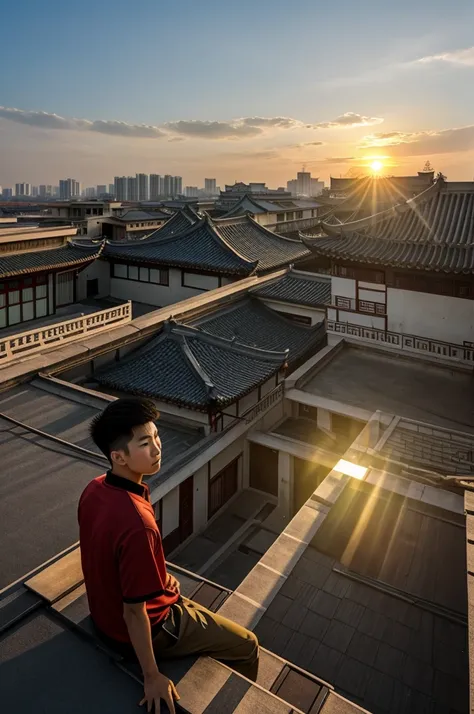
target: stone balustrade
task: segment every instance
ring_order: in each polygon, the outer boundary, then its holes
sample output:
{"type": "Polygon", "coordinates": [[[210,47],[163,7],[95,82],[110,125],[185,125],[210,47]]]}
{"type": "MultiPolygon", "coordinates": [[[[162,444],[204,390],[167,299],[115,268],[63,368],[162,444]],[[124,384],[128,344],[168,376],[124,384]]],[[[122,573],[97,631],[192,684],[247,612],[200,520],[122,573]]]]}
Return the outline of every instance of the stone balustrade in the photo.
{"type": "Polygon", "coordinates": [[[12,360],[32,355],[54,347],[58,347],[83,337],[114,327],[128,323],[132,317],[131,301],[125,303],[68,320],[52,324],[39,328],[11,335],[0,340],[0,367],[11,362],[12,360]]]}

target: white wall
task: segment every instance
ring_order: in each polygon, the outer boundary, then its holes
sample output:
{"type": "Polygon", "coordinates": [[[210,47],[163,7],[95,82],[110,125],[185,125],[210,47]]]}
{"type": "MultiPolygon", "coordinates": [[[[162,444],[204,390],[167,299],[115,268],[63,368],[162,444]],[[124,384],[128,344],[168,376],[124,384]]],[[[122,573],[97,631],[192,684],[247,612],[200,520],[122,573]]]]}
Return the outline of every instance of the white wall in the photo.
{"type": "Polygon", "coordinates": [[[218,474],[221,471],[231,462],[243,453],[245,437],[243,436],[235,441],[228,447],[211,460],[211,478],[218,474]]]}
{"type": "Polygon", "coordinates": [[[373,327],[381,330],[385,330],[385,319],[381,317],[352,312],[346,312],[342,310],[339,310],[339,321],[357,325],[361,325],[365,327],[373,327]]]}
{"type": "Polygon", "coordinates": [[[388,330],[460,344],[466,341],[474,341],[474,301],[466,299],[388,288],[387,302],[388,308],[388,330]]]}
{"type": "Polygon", "coordinates": [[[234,419],[237,415],[237,402],[228,406],[224,410],[225,414],[223,416],[223,429],[228,425],[234,421],[234,419]],[[226,416],[231,415],[233,416],[226,416]]]}
{"type": "MultiPolygon", "coordinates": [[[[181,283],[181,270],[175,269],[169,269],[169,286],[159,285],[150,283],[134,281],[118,278],[111,278],[110,283],[110,295],[115,298],[126,300],[131,300],[161,307],[203,294],[201,289],[183,287],[181,283]]],[[[199,276],[195,274],[192,279],[202,278],[207,281],[207,290],[217,286],[210,282],[215,280],[214,276],[199,276]]]]}
{"type": "Polygon", "coordinates": [[[110,295],[110,264],[106,261],[100,260],[96,260],[80,272],[77,278],[77,299],[82,300],[86,298],[87,294],[87,280],[98,278],[99,292],[97,297],[106,297],[110,295]]]}
{"type": "Polygon", "coordinates": [[[367,290],[361,289],[359,284],[359,291],[358,296],[359,300],[365,300],[378,303],[385,304],[386,299],[386,295],[385,291],[381,292],[382,291],[367,290]]]}
{"type": "Polygon", "coordinates": [[[179,526],[179,488],[178,486],[164,496],[162,500],[162,536],[163,538],[167,536],[179,526]]]}
{"type": "Polygon", "coordinates": [[[197,274],[196,273],[184,272],[183,275],[183,281],[186,286],[203,290],[211,290],[219,287],[219,280],[218,276],[213,276],[197,274]]]}
{"type": "Polygon", "coordinates": [[[258,390],[253,390],[253,391],[241,399],[239,401],[239,415],[243,415],[248,409],[255,405],[258,401],[258,390]]]}
{"type": "Polygon", "coordinates": [[[352,279],[331,276],[331,294],[334,303],[336,296],[340,296],[355,299],[356,297],[356,281],[352,279]]]}
{"type": "Polygon", "coordinates": [[[266,305],[272,309],[279,312],[299,315],[311,318],[311,325],[317,324],[325,319],[325,311],[322,309],[318,309],[289,304],[270,300],[262,300],[266,305]]]}

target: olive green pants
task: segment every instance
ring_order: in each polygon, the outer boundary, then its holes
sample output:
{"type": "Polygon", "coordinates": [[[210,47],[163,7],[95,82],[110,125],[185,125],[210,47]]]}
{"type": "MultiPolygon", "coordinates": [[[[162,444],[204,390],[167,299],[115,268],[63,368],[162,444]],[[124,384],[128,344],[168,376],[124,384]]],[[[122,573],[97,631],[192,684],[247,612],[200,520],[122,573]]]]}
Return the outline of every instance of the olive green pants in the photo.
{"type": "Polygon", "coordinates": [[[174,605],[162,629],[152,642],[157,660],[194,655],[207,655],[221,661],[252,681],[256,681],[258,669],[258,640],[254,634],[230,620],[208,610],[204,607],[186,598],[182,599],[174,605]]]}

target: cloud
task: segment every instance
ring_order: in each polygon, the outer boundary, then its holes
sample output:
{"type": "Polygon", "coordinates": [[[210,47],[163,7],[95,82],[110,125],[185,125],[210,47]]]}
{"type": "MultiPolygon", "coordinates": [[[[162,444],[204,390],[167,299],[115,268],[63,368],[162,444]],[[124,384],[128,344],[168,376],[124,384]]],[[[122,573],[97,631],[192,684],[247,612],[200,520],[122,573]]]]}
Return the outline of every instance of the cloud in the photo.
{"type": "Polygon", "coordinates": [[[159,138],[165,135],[158,127],[141,124],[130,124],[119,121],[91,120],[71,118],[66,118],[56,114],[39,111],[28,111],[14,108],[0,107],[0,117],[16,123],[44,129],[78,131],[87,131],[118,136],[124,136],[132,138],[159,138]]]}
{"type": "Polygon", "coordinates": [[[170,137],[168,140],[169,143],[176,142],[180,142],[185,141],[185,137],[179,136],[172,136],[174,137],[170,137]]]}
{"type": "Polygon", "coordinates": [[[255,127],[276,127],[288,129],[289,128],[295,128],[303,126],[302,122],[293,118],[285,117],[247,117],[239,120],[244,125],[255,127]]]}
{"type": "Polygon", "coordinates": [[[340,128],[351,128],[375,125],[379,124],[383,122],[383,118],[377,117],[370,117],[352,112],[347,112],[331,121],[318,123],[313,125],[313,128],[317,129],[340,128]]]}
{"type": "Polygon", "coordinates": [[[474,45],[473,47],[428,56],[421,58],[415,61],[416,64],[421,64],[444,63],[463,66],[474,67],[474,45]]]}
{"type": "Polygon", "coordinates": [[[321,161],[323,162],[321,163],[334,164],[342,164],[354,161],[360,160],[355,157],[351,156],[352,157],[327,157],[321,161]]]}
{"type": "Polygon", "coordinates": [[[262,133],[262,129],[259,127],[246,125],[242,120],[230,121],[213,121],[191,120],[179,120],[181,121],[169,122],[163,125],[168,131],[191,137],[209,139],[247,138],[255,136],[262,133]]]}
{"type": "Polygon", "coordinates": [[[391,156],[412,156],[462,152],[474,149],[474,124],[464,127],[435,131],[407,132],[397,131],[385,133],[375,133],[364,137],[360,145],[361,149],[385,148],[391,156]]]}
{"type": "Polygon", "coordinates": [[[269,160],[282,159],[278,151],[271,149],[267,150],[257,151],[231,152],[223,152],[219,154],[219,158],[224,159],[237,160],[241,160],[246,161],[250,159],[261,160],[269,160]]]}

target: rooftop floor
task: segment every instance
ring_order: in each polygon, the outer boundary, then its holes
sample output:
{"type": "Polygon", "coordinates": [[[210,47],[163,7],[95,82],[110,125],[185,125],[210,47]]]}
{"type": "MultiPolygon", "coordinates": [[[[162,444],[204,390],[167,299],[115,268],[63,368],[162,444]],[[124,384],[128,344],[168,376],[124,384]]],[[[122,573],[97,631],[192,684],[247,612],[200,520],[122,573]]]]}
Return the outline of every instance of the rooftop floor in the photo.
{"type": "Polygon", "coordinates": [[[470,431],[474,426],[473,378],[469,373],[433,366],[420,360],[405,360],[374,351],[354,348],[345,346],[330,362],[299,388],[309,393],[372,411],[378,410],[462,431],[470,431]]]}
{"type": "Polygon", "coordinates": [[[333,506],[312,542],[298,561],[256,628],[261,644],[332,684],[337,691],[375,714],[412,714],[433,713],[468,714],[468,666],[466,612],[465,530],[453,513],[439,509],[424,509],[392,494],[380,499],[380,491],[352,481],[333,506]]]}
{"type": "MultiPolygon", "coordinates": [[[[76,512],[79,497],[88,482],[105,471],[108,464],[91,440],[88,433],[90,419],[97,413],[98,409],[67,398],[66,388],[63,396],[50,393],[28,383],[0,394],[0,413],[68,442],[63,444],[37,434],[0,417],[0,517],[2,540],[0,559],[0,589],[78,540],[78,532],[76,512]],[[93,452],[90,456],[73,447],[78,446],[93,452]]],[[[164,458],[170,460],[182,454],[203,436],[198,432],[165,423],[160,425],[160,433],[163,443],[164,458]]]]}

